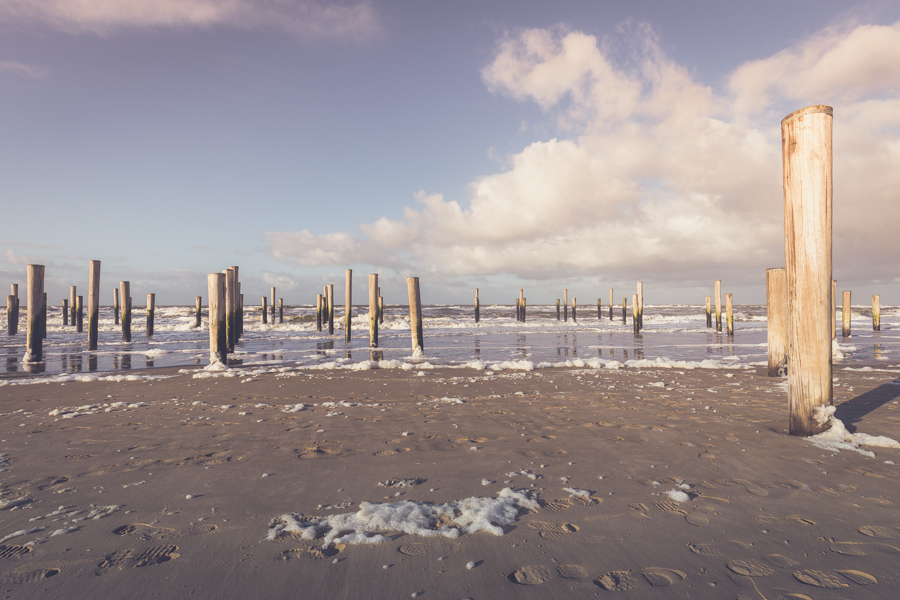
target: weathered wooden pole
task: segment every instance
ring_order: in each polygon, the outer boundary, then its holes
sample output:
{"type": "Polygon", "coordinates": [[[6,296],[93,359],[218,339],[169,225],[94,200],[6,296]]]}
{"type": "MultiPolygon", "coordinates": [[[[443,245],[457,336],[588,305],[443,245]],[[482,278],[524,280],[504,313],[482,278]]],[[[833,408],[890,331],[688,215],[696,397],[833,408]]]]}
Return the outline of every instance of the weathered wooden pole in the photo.
{"type": "Polygon", "coordinates": [[[279,324],[283,324],[283,308],[284,310],[283,298],[279,298],[278,301],[278,314],[279,324]]]}
{"type": "Polygon", "coordinates": [[[261,319],[263,324],[268,324],[267,300],[266,296],[261,296],[261,319]]]}
{"type": "Polygon", "coordinates": [[[328,326],[328,331],[329,335],[334,335],[334,287],[332,283],[327,286],[327,304],[328,326]]]}
{"type": "Polygon", "coordinates": [[[226,299],[225,280],[227,276],[223,273],[209,273],[208,278],[210,354],[210,364],[219,363],[227,367],[227,345],[226,314],[225,307],[226,299]]]}
{"type": "Polygon", "coordinates": [[[113,294],[113,303],[114,321],[114,325],[120,325],[120,308],[119,289],[114,287],[113,294]]]}
{"type": "Polygon", "coordinates": [[[475,321],[477,324],[480,320],[480,309],[479,294],[479,290],[477,287],[475,290],[474,305],[475,321]]]}
{"type": "Polygon", "coordinates": [[[195,318],[194,327],[199,328],[202,323],[202,296],[195,296],[195,318]]]}
{"type": "Polygon", "coordinates": [[[69,322],[69,312],[68,299],[63,298],[62,303],[62,316],[63,326],[68,326],[69,322]]]}
{"type": "Polygon", "coordinates": [[[632,317],[633,331],[636,335],[639,331],[638,315],[637,311],[638,309],[637,302],[637,294],[632,294],[632,317]]]}
{"type": "Polygon", "coordinates": [[[146,336],[149,338],[153,337],[154,333],[155,311],[155,293],[148,293],[146,307],[147,313],[146,336]]]}
{"type": "Polygon", "coordinates": [[[76,326],[76,309],[77,295],[76,286],[72,285],[74,286],[70,286],[69,300],[70,320],[72,326],[76,326]]]}
{"type": "Polygon", "coordinates": [[[573,322],[577,322],[576,309],[576,305],[577,299],[573,297],[572,302],[572,318],[573,322]]]}
{"type": "Polygon", "coordinates": [[[235,283],[235,275],[233,269],[228,268],[221,271],[225,277],[224,307],[225,313],[226,341],[227,352],[233,352],[235,347],[236,338],[235,325],[235,300],[236,296],[235,283]]]}
{"type": "Polygon", "coordinates": [[[556,317],[558,321],[561,320],[560,300],[556,298],[556,317]]]}
{"type": "Polygon", "coordinates": [[[612,322],[614,318],[613,315],[614,302],[613,295],[613,288],[610,288],[609,293],[609,318],[612,322]]]}
{"type": "Polygon", "coordinates": [[[637,293],[638,325],[638,331],[642,330],[643,326],[643,283],[639,281],[637,284],[637,293]]]}
{"type": "Polygon", "coordinates": [[[379,325],[383,324],[384,318],[384,301],[383,297],[380,293],[380,288],[379,286],[378,305],[379,325]]]}
{"type": "Polygon", "coordinates": [[[521,322],[521,302],[520,298],[516,297],[515,302],[515,317],[517,322],[521,322]]]}
{"type": "Polygon", "coordinates": [[[238,335],[239,339],[242,338],[244,327],[244,320],[243,322],[244,314],[244,297],[240,290],[241,286],[239,281],[237,287],[238,293],[238,308],[239,312],[238,325],[238,335]]]}
{"type": "Polygon", "coordinates": [[[119,293],[121,309],[121,314],[120,318],[122,335],[122,342],[131,342],[131,323],[130,288],[130,282],[126,281],[120,281],[119,288],[119,293]]]}
{"type": "Polygon", "coordinates": [[[407,279],[409,301],[410,317],[412,351],[414,357],[421,354],[424,349],[424,339],[422,317],[421,301],[419,283],[419,277],[411,277],[407,279]]]}
{"type": "Polygon", "coordinates": [[[880,295],[872,295],[872,311],[873,327],[873,331],[880,331],[880,295]]]}
{"type": "Polygon", "coordinates": [[[233,295],[232,300],[234,317],[233,315],[232,323],[234,334],[234,341],[230,349],[231,353],[241,337],[242,333],[242,308],[241,293],[239,277],[239,266],[231,266],[230,268],[233,272],[233,295]]]}
{"type": "Polygon", "coordinates": [[[83,296],[79,294],[76,298],[76,322],[75,324],[77,333],[83,333],[83,317],[84,313],[83,306],[83,296]]]}
{"type": "Polygon", "coordinates": [[[622,304],[622,324],[625,325],[627,324],[627,298],[623,297],[622,304]]]}
{"type": "Polygon", "coordinates": [[[706,317],[706,325],[708,329],[712,327],[711,301],[711,297],[707,296],[705,299],[706,317]]]}
{"type": "Polygon", "coordinates": [[[100,273],[101,261],[97,260],[91,260],[89,264],[89,282],[88,305],[88,351],[97,350],[98,346],[99,318],[100,290],[100,273]]]}
{"type": "Polygon", "coordinates": [[[26,274],[27,301],[26,350],[23,362],[30,363],[42,362],[43,358],[42,335],[41,328],[42,314],[47,310],[44,301],[44,265],[27,265],[26,274]]]}
{"type": "Polygon", "coordinates": [[[317,294],[316,303],[316,323],[317,333],[322,331],[323,318],[322,320],[322,310],[323,298],[322,294],[317,294]]]}
{"type": "Polygon", "coordinates": [[[598,321],[603,319],[602,318],[602,305],[601,298],[597,298],[597,317],[598,321]]]}
{"type": "Polygon", "coordinates": [[[48,293],[44,292],[43,297],[43,309],[41,313],[41,326],[41,338],[46,340],[47,336],[47,309],[48,303],[47,298],[47,294],[48,293]]]}
{"type": "Polygon", "coordinates": [[[377,304],[378,296],[378,274],[369,274],[369,328],[370,348],[378,348],[378,308],[377,304]]]}
{"type": "Polygon", "coordinates": [[[721,280],[716,280],[714,286],[715,309],[716,327],[716,331],[722,331],[721,306],[721,280]]]}
{"type": "Polygon", "coordinates": [[[828,422],[814,419],[814,408],[831,405],[833,401],[832,374],[832,348],[828,330],[830,318],[828,313],[831,304],[832,254],[832,107],[811,106],[790,114],[782,120],[783,177],[785,202],[785,241],[788,327],[788,396],[790,412],[789,427],[790,434],[807,436],[819,433],[828,427],[828,422]]]}
{"type": "Polygon", "coordinates": [[[520,320],[523,324],[526,320],[526,315],[527,299],[521,296],[520,301],[520,320]]]}
{"type": "Polygon", "coordinates": [[[787,315],[786,274],[784,268],[771,268],[766,271],[767,328],[768,373],[768,377],[780,377],[785,375],[787,370],[787,315]]]}
{"type": "Polygon", "coordinates": [[[271,288],[271,310],[272,324],[275,324],[276,308],[276,289],[273,285],[271,288]]]}
{"type": "Polygon", "coordinates": [[[352,318],[352,269],[346,269],[345,274],[345,306],[344,331],[345,343],[351,343],[352,318]]]}
{"type": "Polygon", "coordinates": [[[837,289],[836,280],[832,280],[831,301],[831,333],[832,339],[836,339],[836,305],[837,289]]]}
{"type": "Polygon", "coordinates": [[[564,322],[568,322],[568,302],[567,289],[564,289],[563,300],[563,318],[564,322]]]}
{"type": "Polygon", "coordinates": [[[845,289],[842,293],[842,337],[850,337],[851,333],[851,291],[845,289]]]}
{"type": "Polygon", "coordinates": [[[7,333],[10,337],[16,334],[17,326],[15,315],[15,297],[11,294],[7,296],[7,307],[6,311],[7,319],[7,333]]]}
{"type": "Polygon", "coordinates": [[[19,312],[18,284],[11,284],[11,295],[13,300],[12,313],[12,319],[8,321],[8,335],[16,335],[18,330],[19,312]]]}
{"type": "Polygon", "coordinates": [[[731,293],[725,294],[726,306],[726,331],[727,335],[733,337],[734,333],[733,308],[733,302],[731,293]]]}

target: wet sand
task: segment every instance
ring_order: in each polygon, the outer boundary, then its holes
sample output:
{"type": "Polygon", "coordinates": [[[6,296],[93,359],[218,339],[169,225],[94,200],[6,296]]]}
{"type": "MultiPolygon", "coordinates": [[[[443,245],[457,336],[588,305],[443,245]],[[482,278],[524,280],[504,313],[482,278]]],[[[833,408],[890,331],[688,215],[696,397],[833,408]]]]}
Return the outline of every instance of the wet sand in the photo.
{"type": "MultiPolygon", "coordinates": [[[[754,370],[566,369],[508,372],[441,369],[430,371],[308,371],[244,378],[193,378],[190,373],[163,380],[12,385],[0,388],[0,580],[5,598],[470,598],[630,597],[635,598],[894,598],[900,586],[900,450],[873,447],[874,459],[849,450],[834,454],[788,434],[785,383],[754,370]],[[356,511],[360,502],[451,502],[470,497],[495,497],[504,487],[529,490],[541,508],[521,511],[500,537],[483,531],[450,539],[383,531],[389,542],[331,546],[290,535],[267,541],[270,525],[285,513],[321,516],[356,511]],[[573,497],[564,487],[591,493],[573,497]]],[[[900,439],[900,388],[893,373],[835,371],[837,415],[850,429],[900,439]]]]}

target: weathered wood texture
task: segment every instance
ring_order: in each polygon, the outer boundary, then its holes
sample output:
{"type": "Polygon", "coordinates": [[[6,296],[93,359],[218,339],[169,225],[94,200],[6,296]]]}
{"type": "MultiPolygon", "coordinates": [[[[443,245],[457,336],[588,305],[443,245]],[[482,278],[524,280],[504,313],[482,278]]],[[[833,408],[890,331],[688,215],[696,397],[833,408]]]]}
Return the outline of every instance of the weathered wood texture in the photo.
{"type": "Polygon", "coordinates": [[[610,321],[614,321],[613,313],[614,303],[613,288],[610,288],[609,293],[609,317],[610,321]]]}
{"type": "Polygon", "coordinates": [[[195,296],[195,310],[194,317],[195,315],[194,328],[200,328],[202,323],[202,296],[195,296]]]}
{"type": "Polygon", "coordinates": [[[101,261],[97,260],[91,260],[89,264],[88,324],[88,351],[97,350],[98,346],[99,324],[100,287],[100,281],[101,261]]]}
{"type": "Polygon", "coordinates": [[[352,321],[352,269],[346,269],[345,274],[345,305],[344,328],[344,332],[345,342],[348,343],[351,341],[352,321]]]}
{"type": "Polygon", "coordinates": [[[27,265],[26,272],[27,307],[26,340],[26,351],[23,362],[30,363],[43,362],[43,337],[41,329],[42,317],[46,310],[44,288],[44,275],[45,269],[44,265],[27,265]]]}
{"type": "Polygon", "coordinates": [[[715,315],[716,325],[716,331],[722,331],[721,306],[721,280],[716,280],[714,284],[715,315]]]}
{"type": "Polygon", "coordinates": [[[74,286],[70,286],[69,295],[69,300],[70,322],[72,326],[75,326],[77,320],[76,313],[77,291],[76,286],[72,285],[74,286]]]}
{"type": "Polygon", "coordinates": [[[734,326],[733,303],[732,293],[725,294],[726,310],[726,332],[728,336],[734,336],[734,326]]]}
{"type": "Polygon", "coordinates": [[[114,287],[113,294],[113,305],[114,321],[114,325],[120,325],[120,306],[119,289],[114,287]]]}
{"type": "MultiPolygon", "coordinates": [[[[330,283],[327,287],[327,306],[328,328],[329,335],[334,335],[334,307],[335,303],[334,294],[334,285],[330,283]]],[[[273,314],[273,321],[274,319],[274,312],[273,314]]]]}
{"type": "Polygon", "coordinates": [[[75,324],[77,333],[83,333],[83,318],[84,314],[83,299],[83,295],[77,295],[76,298],[76,322],[75,324]]]}
{"type": "Polygon", "coordinates": [[[68,326],[69,322],[69,299],[62,299],[62,311],[61,309],[62,316],[62,320],[63,326],[68,326]]]}
{"type": "Polygon", "coordinates": [[[421,354],[424,350],[424,341],[421,300],[418,277],[409,277],[407,280],[409,303],[412,352],[414,357],[421,354]]]}
{"type": "Polygon", "coordinates": [[[210,364],[220,363],[227,366],[227,341],[225,299],[225,280],[226,276],[222,273],[209,273],[208,280],[209,316],[210,364]]]}
{"type": "Polygon", "coordinates": [[[234,352],[236,339],[235,324],[235,300],[236,296],[234,270],[229,268],[222,271],[225,277],[225,292],[224,302],[227,352],[234,352]]]}
{"type": "Polygon", "coordinates": [[[317,294],[316,301],[316,323],[317,331],[320,332],[322,331],[323,319],[323,312],[322,308],[323,302],[323,294],[317,294]]]}
{"type": "Polygon", "coordinates": [[[563,300],[563,318],[564,322],[568,322],[568,300],[567,289],[564,289],[563,300]]]}
{"type": "Polygon", "coordinates": [[[712,327],[711,301],[711,297],[707,296],[705,299],[706,319],[706,325],[708,329],[712,327]]]}
{"type": "Polygon", "coordinates": [[[131,342],[131,313],[129,300],[130,298],[130,282],[126,281],[120,281],[119,288],[119,294],[121,310],[120,321],[121,325],[122,339],[123,342],[131,342]]]}
{"type": "Polygon", "coordinates": [[[638,320],[638,331],[642,330],[643,326],[643,282],[637,282],[637,298],[638,320]]]}
{"type": "Polygon", "coordinates": [[[790,114],[782,120],[783,180],[785,203],[785,246],[787,298],[789,430],[791,434],[806,436],[819,433],[829,425],[814,420],[814,408],[833,404],[832,349],[829,328],[830,322],[832,267],[832,107],[811,106],[790,114]]]}
{"type": "Polygon", "coordinates": [[[155,315],[155,293],[148,293],[147,296],[146,312],[147,310],[146,336],[149,338],[153,337],[154,333],[155,315]]]}
{"type": "Polygon", "coordinates": [[[851,291],[845,289],[842,293],[842,337],[851,337],[851,318],[852,314],[851,303],[851,291]]]}
{"type": "Polygon", "coordinates": [[[632,317],[633,333],[639,333],[638,315],[637,298],[637,294],[632,294],[632,317]]]}
{"type": "Polygon", "coordinates": [[[480,308],[479,293],[479,289],[477,288],[475,289],[474,306],[474,315],[475,321],[477,324],[480,320],[480,308]]]}
{"type": "Polygon", "coordinates": [[[10,336],[16,335],[17,329],[17,320],[15,316],[15,302],[16,300],[14,295],[7,295],[7,306],[6,310],[7,322],[7,334],[10,336]]]}
{"type": "Polygon", "coordinates": [[[872,295],[872,311],[873,327],[873,331],[880,331],[880,295],[872,295]]]}
{"type": "Polygon", "coordinates": [[[370,348],[378,348],[378,274],[369,274],[369,344],[370,348]]]}
{"type": "Polygon", "coordinates": [[[230,347],[231,352],[240,339],[242,334],[242,303],[239,276],[239,266],[231,266],[230,268],[233,272],[233,296],[232,300],[233,308],[233,320],[232,325],[234,332],[234,344],[230,347]]]}
{"type": "Polygon", "coordinates": [[[278,301],[278,320],[279,324],[283,324],[284,318],[284,307],[283,298],[279,298],[278,301]]]}
{"type": "Polygon", "coordinates": [[[837,289],[836,280],[832,280],[831,301],[831,333],[832,339],[836,339],[836,305],[837,289]]]}
{"type": "Polygon", "coordinates": [[[780,377],[785,375],[787,371],[787,315],[786,276],[784,268],[771,268],[766,271],[767,328],[768,377],[780,377]]]}

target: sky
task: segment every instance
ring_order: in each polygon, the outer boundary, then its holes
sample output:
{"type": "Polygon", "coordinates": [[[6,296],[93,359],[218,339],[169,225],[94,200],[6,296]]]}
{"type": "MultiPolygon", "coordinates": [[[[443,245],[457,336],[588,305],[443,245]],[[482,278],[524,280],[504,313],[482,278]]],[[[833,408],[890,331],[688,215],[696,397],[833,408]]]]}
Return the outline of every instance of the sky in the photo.
{"type": "Polygon", "coordinates": [[[191,303],[206,292],[206,274],[238,264],[246,304],[258,303],[273,285],[287,304],[310,304],[324,284],[333,283],[341,299],[345,269],[353,268],[356,303],[366,303],[367,274],[378,273],[386,303],[406,303],[406,277],[419,276],[424,303],[470,303],[478,287],[482,303],[512,303],[522,287],[530,305],[555,302],[565,287],[582,304],[632,295],[636,281],[644,281],[645,303],[703,303],[718,278],[737,304],[765,302],[765,269],[784,265],[783,208],[780,120],[795,110],[818,103],[834,106],[834,276],[860,305],[879,292],[883,305],[900,304],[900,201],[900,3],[790,0],[753,2],[560,0],[310,2],[297,0],[0,0],[0,284],[18,283],[23,299],[26,264],[45,264],[49,303],[59,304],[73,284],[86,294],[89,260],[100,260],[104,304],[119,280],[129,280],[136,306],[152,291],[158,305],[191,303]]]}

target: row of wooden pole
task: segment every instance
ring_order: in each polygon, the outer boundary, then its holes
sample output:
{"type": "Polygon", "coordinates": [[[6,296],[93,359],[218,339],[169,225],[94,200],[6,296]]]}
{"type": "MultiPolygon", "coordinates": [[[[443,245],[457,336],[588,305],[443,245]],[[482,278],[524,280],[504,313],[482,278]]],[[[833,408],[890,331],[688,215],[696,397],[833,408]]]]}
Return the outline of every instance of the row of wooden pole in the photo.
{"type": "MultiPolygon", "coordinates": [[[[715,280],[714,285],[715,313],[715,325],[716,331],[722,332],[723,328],[721,292],[721,280],[715,280]]],[[[724,324],[727,335],[733,336],[734,332],[733,309],[733,295],[730,293],[725,293],[725,317],[724,324]]],[[[711,297],[707,296],[705,299],[706,315],[706,323],[708,328],[712,328],[711,297]]]]}

